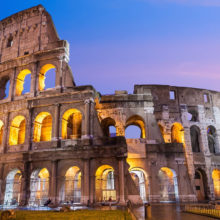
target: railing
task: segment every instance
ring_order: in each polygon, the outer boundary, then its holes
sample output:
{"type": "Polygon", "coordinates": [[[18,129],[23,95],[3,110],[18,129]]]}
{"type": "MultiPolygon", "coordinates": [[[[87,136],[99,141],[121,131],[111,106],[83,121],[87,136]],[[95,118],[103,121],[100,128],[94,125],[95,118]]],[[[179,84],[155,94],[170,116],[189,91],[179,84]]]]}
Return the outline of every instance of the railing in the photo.
{"type": "Polygon", "coordinates": [[[203,215],[208,216],[215,217],[219,218],[220,216],[220,209],[217,208],[220,208],[220,207],[218,207],[219,205],[214,206],[212,205],[205,206],[193,205],[185,205],[184,210],[185,212],[189,212],[195,214],[203,215]]]}

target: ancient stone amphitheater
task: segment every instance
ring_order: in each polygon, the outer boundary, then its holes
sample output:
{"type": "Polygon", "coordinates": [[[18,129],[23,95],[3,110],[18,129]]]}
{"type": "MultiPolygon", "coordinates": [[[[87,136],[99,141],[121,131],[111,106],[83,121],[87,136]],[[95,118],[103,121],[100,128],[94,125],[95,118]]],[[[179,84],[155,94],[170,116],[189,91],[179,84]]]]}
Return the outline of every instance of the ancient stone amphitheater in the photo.
{"type": "Polygon", "coordinates": [[[115,204],[125,205],[128,200],[135,204],[141,204],[146,201],[153,202],[176,201],[180,202],[214,200],[220,198],[220,93],[210,90],[162,85],[135,85],[133,94],[129,94],[125,91],[117,91],[112,95],[100,95],[91,85],[83,86],[76,86],[71,70],[68,64],[69,56],[69,46],[67,41],[59,39],[51,18],[47,11],[39,4],[38,6],[22,11],[0,21],[0,199],[0,204],[6,206],[42,206],[49,199],[55,204],[94,204],[106,202],[111,198],[115,204]],[[45,85],[47,74],[54,70],[55,84],[53,88],[46,89],[45,85]],[[136,138],[125,138],[126,130],[134,126],[140,131],[136,138]],[[29,84],[29,91],[23,90],[29,84]],[[26,82],[29,76],[30,83],[26,82]]]}

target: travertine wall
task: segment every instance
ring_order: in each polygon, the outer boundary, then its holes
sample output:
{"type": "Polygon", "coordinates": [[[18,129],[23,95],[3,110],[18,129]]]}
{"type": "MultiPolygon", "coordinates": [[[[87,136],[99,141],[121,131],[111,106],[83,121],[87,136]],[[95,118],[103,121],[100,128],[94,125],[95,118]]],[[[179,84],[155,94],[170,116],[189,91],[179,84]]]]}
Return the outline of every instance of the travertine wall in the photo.
{"type": "MultiPolygon", "coordinates": [[[[201,89],[175,87],[155,85],[135,85],[133,94],[129,94],[125,91],[117,91],[112,95],[101,95],[91,86],[76,86],[68,63],[69,57],[69,47],[67,42],[59,39],[50,16],[43,7],[39,5],[6,18],[0,22],[0,113],[2,141],[0,145],[0,200],[3,205],[8,173],[14,170],[19,170],[22,176],[19,204],[24,205],[28,204],[31,192],[31,176],[34,171],[46,168],[49,173],[49,188],[48,197],[55,203],[60,203],[66,171],[72,166],[77,166],[82,173],[81,192],[81,204],[96,203],[100,200],[96,195],[96,172],[100,166],[107,166],[114,170],[114,189],[116,193],[116,202],[124,205],[128,199],[137,204],[142,204],[141,196],[152,202],[164,201],[166,196],[163,191],[168,189],[161,180],[159,173],[168,167],[172,174],[170,181],[175,189],[175,197],[172,190],[168,194],[177,201],[198,201],[198,188],[195,178],[195,172],[200,172],[205,191],[203,200],[217,198],[213,188],[212,171],[220,168],[219,154],[220,150],[220,109],[220,93],[201,89]],[[34,136],[34,128],[39,122],[35,120],[39,114],[52,116],[52,124],[48,123],[52,130],[49,141],[35,141],[34,136]],[[9,145],[12,122],[18,115],[25,119],[25,139],[23,144],[9,145]],[[70,126],[74,131],[72,135],[63,135],[63,125],[68,126],[69,120],[63,117],[67,111],[78,112],[81,118],[74,127],[74,123],[70,126]],[[17,86],[23,83],[18,76],[24,70],[31,74],[30,92],[23,94],[16,91],[17,86]],[[47,71],[51,66],[56,69],[55,88],[45,90],[41,85],[47,71]],[[124,138],[126,128],[131,125],[138,126],[141,130],[141,137],[130,139],[124,138]],[[198,141],[200,152],[193,152],[191,141],[192,126],[196,126],[198,130],[198,141]],[[137,181],[129,174],[133,172],[139,172],[144,176],[142,186],[146,192],[144,196],[139,194],[140,188],[137,187],[137,181]],[[215,129],[214,146],[215,152],[210,152],[207,130],[212,125],[215,129]],[[116,137],[110,137],[109,126],[116,126],[116,137]],[[5,99],[5,88],[7,80],[10,80],[9,96],[5,99]],[[172,129],[173,124],[178,125],[176,130],[172,129]],[[173,98],[168,94],[172,92],[173,98]]],[[[45,131],[44,136],[50,135],[45,131]]]]}

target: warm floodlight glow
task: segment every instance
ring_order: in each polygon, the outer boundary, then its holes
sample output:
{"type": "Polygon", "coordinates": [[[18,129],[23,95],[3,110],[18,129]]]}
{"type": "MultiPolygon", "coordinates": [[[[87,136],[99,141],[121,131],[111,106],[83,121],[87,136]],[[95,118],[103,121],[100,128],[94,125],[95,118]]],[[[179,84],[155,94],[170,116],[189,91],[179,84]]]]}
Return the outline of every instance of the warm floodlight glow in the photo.
{"type": "Polygon", "coordinates": [[[214,186],[214,192],[217,200],[218,199],[220,198],[220,170],[216,169],[214,169],[212,173],[213,184],[214,186]]]}
{"type": "Polygon", "coordinates": [[[35,119],[34,124],[34,135],[33,140],[34,142],[47,141],[51,141],[52,131],[52,116],[47,112],[40,112],[35,119]]]}
{"type": "Polygon", "coordinates": [[[183,143],[184,145],[184,130],[183,126],[179,123],[174,123],[171,129],[171,137],[172,143],[183,143]]]}
{"type": "Polygon", "coordinates": [[[25,69],[23,70],[19,73],[17,78],[16,81],[16,90],[15,92],[17,96],[21,95],[24,88],[23,86],[24,86],[25,77],[29,74],[31,74],[31,71],[29,69],[25,69]]]}
{"type": "Polygon", "coordinates": [[[23,144],[25,140],[26,121],[25,120],[24,116],[17,116],[12,120],[10,128],[9,145],[14,145],[23,144]]]}
{"type": "Polygon", "coordinates": [[[3,138],[3,133],[4,125],[2,121],[0,119],[0,146],[2,144],[3,138]]]}
{"type": "Polygon", "coordinates": [[[65,139],[76,139],[81,137],[81,133],[82,119],[82,115],[80,111],[76,109],[68,109],[64,114],[62,120],[62,138],[65,139]]]}
{"type": "Polygon", "coordinates": [[[51,64],[47,64],[43,66],[40,71],[39,76],[39,89],[40,91],[44,90],[45,86],[45,76],[48,70],[49,71],[51,69],[57,68],[53,65],[51,64]]]}

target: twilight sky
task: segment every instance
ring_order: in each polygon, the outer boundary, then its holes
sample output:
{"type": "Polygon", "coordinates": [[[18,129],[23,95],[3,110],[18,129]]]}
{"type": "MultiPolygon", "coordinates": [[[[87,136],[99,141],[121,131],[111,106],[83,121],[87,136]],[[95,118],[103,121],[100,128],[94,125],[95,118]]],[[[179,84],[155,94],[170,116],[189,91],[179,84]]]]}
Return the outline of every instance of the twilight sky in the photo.
{"type": "Polygon", "coordinates": [[[0,20],[14,13],[39,4],[42,4],[51,15],[61,39],[67,40],[70,44],[70,64],[77,85],[83,85],[92,84],[99,92],[110,94],[117,90],[127,90],[132,93],[134,84],[164,84],[193,87],[212,89],[220,91],[220,0],[43,0],[39,1],[29,0],[25,1],[17,0],[11,0],[2,2],[0,9],[0,20]]]}

